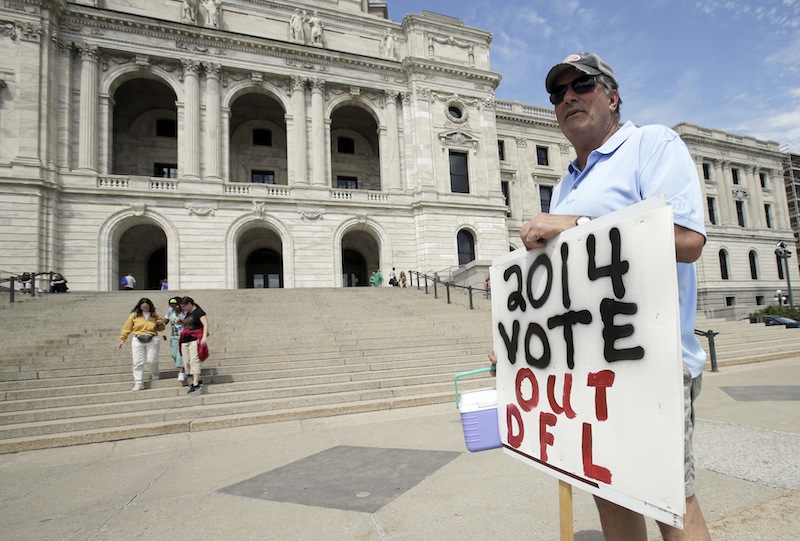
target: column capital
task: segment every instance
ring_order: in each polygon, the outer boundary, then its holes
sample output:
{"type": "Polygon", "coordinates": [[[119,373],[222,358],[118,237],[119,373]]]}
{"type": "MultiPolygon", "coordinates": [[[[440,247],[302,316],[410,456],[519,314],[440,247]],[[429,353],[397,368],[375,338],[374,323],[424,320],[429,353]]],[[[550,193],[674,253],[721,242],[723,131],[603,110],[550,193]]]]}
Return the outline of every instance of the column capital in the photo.
{"type": "Polygon", "coordinates": [[[195,60],[191,59],[182,59],[181,61],[183,69],[182,78],[190,75],[198,76],[201,68],[201,63],[195,60]]]}
{"type": "Polygon", "coordinates": [[[290,86],[292,90],[304,90],[306,86],[308,79],[305,77],[297,75],[292,75],[290,81],[290,86]]]}
{"type": "Polygon", "coordinates": [[[203,63],[204,70],[205,68],[206,77],[219,80],[222,68],[220,63],[203,63]]]}
{"type": "Polygon", "coordinates": [[[324,93],[325,89],[325,80],[318,78],[313,78],[309,80],[311,84],[312,92],[324,93]]]}
{"type": "Polygon", "coordinates": [[[100,55],[99,47],[95,45],[89,44],[76,44],[76,47],[80,56],[82,60],[87,61],[98,62],[100,55]]]}

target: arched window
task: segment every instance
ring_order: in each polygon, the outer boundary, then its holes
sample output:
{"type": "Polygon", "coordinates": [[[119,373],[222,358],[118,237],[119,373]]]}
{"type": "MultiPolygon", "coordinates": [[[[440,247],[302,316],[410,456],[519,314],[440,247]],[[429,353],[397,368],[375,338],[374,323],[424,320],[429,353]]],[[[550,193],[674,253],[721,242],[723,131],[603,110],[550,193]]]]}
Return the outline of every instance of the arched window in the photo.
{"type": "Polygon", "coordinates": [[[719,250],[719,261],[720,267],[721,279],[725,280],[729,279],[728,254],[725,250],[719,250]]]}
{"type": "Polygon", "coordinates": [[[758,279],[758,261],[756,252],[754,250],[749,252],[749,257],[750,269],[751,279],[755,280],[758,279]]]}
{"type": "Polygon", "coordinates": [[[457,233],[458,263],[460,265],[464,265],[474,260],[475,258],[475,243],[473,235],[468,231],[462,230],[457,233]]]}

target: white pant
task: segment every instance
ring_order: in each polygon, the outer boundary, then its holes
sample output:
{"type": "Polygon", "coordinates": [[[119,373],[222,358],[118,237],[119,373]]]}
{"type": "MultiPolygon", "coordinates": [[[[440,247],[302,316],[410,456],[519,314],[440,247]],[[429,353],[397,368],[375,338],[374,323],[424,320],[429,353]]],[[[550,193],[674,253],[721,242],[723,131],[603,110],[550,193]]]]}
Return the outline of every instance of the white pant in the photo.
{"type": "Polygon", "coordinates": [[[143,369],[146,356],[150,366],[151,377],[159,377],[158,359],[159,347],[160,346],[158,336],[154,336],[152,340],[148,343],[142,343],[133,335],[132,349],[133,371],[134,382],[138,384],[143,382],[143,369]]]}

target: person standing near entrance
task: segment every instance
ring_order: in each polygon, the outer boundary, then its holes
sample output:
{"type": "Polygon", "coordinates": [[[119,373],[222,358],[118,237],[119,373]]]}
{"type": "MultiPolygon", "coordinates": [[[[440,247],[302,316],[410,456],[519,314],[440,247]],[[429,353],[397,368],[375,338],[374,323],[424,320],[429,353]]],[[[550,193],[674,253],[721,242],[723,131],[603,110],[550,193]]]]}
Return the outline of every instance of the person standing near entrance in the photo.
{"type": "Polygon", "coordinates": [[[123,326],[117,347],[120,350],[130,334],[134,335],[132,346],[132,360],[134,384],[132,391],[140,391],[144,389],[143,376],[143,369],[145,357],[150,364],[151,380],[158,380],[160,376],[158,365],[158,358],[159,348],[158,333],[164,330],[167,320],[160,318],[152,301],[147,298],[141,298],[131,312],[123,326]]]}
{"type": "Polygon", "coordinates": [[[121,284],[125,290],[133,290],[136,284],[136,280],[130,272],[121,279],[121,284]]]}

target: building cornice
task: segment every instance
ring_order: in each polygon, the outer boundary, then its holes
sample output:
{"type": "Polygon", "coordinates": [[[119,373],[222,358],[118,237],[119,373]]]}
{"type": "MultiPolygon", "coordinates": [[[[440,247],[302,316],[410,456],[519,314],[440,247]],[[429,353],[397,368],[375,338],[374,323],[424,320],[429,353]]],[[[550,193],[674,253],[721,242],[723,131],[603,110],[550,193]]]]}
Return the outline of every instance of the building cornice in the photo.
{"type": "MultiPolygon", "coordinates": [[[[65,39],[70,38],[83,42],[91,42],[103,48],[129,54],[139,52],[154,57],[153,50],[161,50],[165,60],[173,60],[180,55],[181,49],[191,52],[192,56],[200,60],[206,59],[224,63],[228,67],[237,67],[245,69],[253,65],[252,59],[226,58],[228,52],[239,52],[271,59],[280,59],[286,63],[285,73],[296,73],[293,67],[301,67],[311,71],[327,71],[333,67],[377,74],[384,80],[401,84],[405,84],[405,72],[399,63],[379,58],[314,47],[263,37],[240,34],[170,21],[156,20],[147,17],[125,14],[121,21],[118,12],[77,7],[62,22],[60,36],[65,39]],[[134,49],[137,45],[129,40],[104,35],[104,31],[115,32],[123,35],[132,33],[150,39],[147,43],[141,45],[141,52],[134,49]],[[173,49],[164,45],[173,40],[175,44],[173,49]],[[159,46],[153,40],[165,42],[159,46]]],[[[268,65],[273,69],[281,69],[273,63],[268,65]]]]}
{"type": "Polygon", "coordinates": [[[409,81],[416,75],[444,75],[451,79],[475,81],[486,83],[491,85],[492,90],[496,89],[500,82],[502,76],[498,73],[475,69],[463,66],[458,66],[420,57],[405,57],[402,62],[403,69],[408,75],[409,81]]]}

